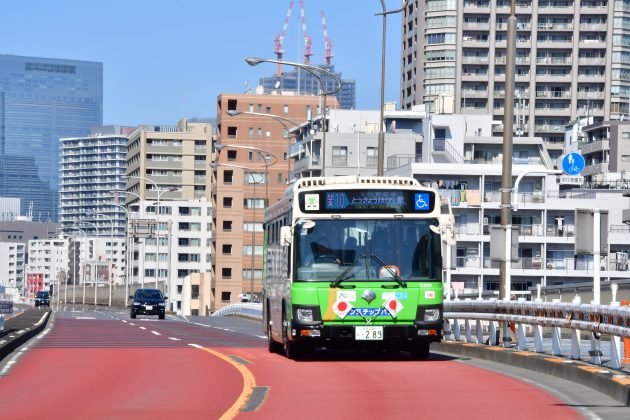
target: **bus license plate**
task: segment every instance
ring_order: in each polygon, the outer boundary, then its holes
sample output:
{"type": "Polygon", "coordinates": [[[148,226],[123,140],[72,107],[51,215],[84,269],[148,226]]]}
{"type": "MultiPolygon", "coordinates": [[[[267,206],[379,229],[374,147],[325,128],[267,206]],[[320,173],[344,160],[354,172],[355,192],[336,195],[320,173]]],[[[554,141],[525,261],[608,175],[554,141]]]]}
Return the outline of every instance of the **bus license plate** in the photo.
{"type": "Polygon", "coordinates": [[[383,326],[355,326],[355,340],[383,340],[383,326]]]}

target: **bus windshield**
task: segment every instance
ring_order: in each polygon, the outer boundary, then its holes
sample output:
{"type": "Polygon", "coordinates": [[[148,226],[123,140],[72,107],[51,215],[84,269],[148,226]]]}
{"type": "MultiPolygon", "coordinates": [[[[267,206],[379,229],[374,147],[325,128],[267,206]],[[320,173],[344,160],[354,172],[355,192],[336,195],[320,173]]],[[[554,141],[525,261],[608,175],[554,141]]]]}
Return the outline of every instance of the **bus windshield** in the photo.
{"type": "Polygon", "coordinates": [[[298,221],[294,230],[295,237],[294,276],[294,281],[332,281],[338,283],[345,281],[373,281],[377,280],[402,281],[441,281],[442,268],[440,235],[433,232],[429,226],[438,226],[437,219],[334,219],[330,220],[320,220],[298,221]]]}

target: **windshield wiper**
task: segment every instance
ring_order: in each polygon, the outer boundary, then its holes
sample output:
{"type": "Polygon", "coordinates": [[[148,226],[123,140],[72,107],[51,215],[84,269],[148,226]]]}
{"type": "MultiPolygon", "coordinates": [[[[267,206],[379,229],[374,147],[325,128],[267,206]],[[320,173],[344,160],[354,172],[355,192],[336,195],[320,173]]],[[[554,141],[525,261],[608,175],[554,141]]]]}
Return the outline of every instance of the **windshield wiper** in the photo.
{"type": "Polygon", "coordinates": [[[393,270],[388,266],[375,254],[370,254],[370,257],[376,261],[380,264],[382,268],[384,268],[393,276],[394,280],[398,283],[403,287],[407,287],[407,286],[406,282],[399,277],[394,270],[393,270]]]}
{"type": "Polygon", "coordinates": [[[346,278],[345,277],[357,264],[360,260],[363,260],[367,258],[365,255],[361,255],[356,258],[355,259],[351,265],[346,268],[335,280],[330,283],[330,288],[338,287],[343,281],[351,279],[355,277],[357,273],[355,273],[350,276],[346,278]]]}

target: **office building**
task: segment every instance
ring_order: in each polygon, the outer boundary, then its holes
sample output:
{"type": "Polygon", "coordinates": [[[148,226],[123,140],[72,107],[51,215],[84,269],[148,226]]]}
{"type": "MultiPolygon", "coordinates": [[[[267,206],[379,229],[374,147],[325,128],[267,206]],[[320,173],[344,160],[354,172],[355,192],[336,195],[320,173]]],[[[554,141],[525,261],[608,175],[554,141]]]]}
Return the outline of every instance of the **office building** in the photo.
{"type": "MultiPolygon", "coordinates": [[[[629,115],[630,79],[630,36],[625,32],[630,23],[630,0],[569,0],[565,1],[541,0],[516,0],[517,24],[515,90],[515,132],[522,136],[537,136],[543,139],[554,162],[563,153],[564,127],[577,117],[590,116],[594,122],[613,120],[629,115]]],[[[426,104],[430,111],[469,114],[491,114],[495,121],[502,122],[504,110],[507,22],[512,0],[415,0],[403,11],[402,28],[400,96],[402,108],[408,109],[417,104],[426,104]]],[[[495,135],[501,135],[503,127],[499,123],[492,128],[495,135]]]]}
{"type": "Polygon", "coordinates": [[[20,198],[0,197],[0,221],[13,221],[20,216],[20,198]]]}
{"type": "Polygon", "coordinates": [[[109,126],[94,128],[87,137],[60,138],[60,214],[59,221],[65,234],[72,233],[73,229],[78,227],[82,229],[90,236],[96,235],[96,228],[101,236],[106,236],[112,234],[117,237],[124,236],[126,231],[125,193],[127,154],[127,136],[133,129],[126,127],[109,126]]]}
{"type": "Polygon", "coordinates": [[[102,125],[103,91],[103,72],[102,63],[82,61],[8,55],[0,54],[0,150],[2,155],[0,171],[0,196],[21,198],[21,214],[26,214],[31,207],[33,220],[42,221],[57,221],[59,180],[59,138],[86,136],[91,127],[102,125]]]}
{"type": "MultiPolygon", "coordinates": [[[[314,96],[251,94],[221,94],[217,100],[217,127],[218,141],[223,147],[217,157],[218,165],[215,175],[217,189],[215,203],[217,211],[215,249],[217,253],[216,265],[215,308],[240,301],[239,296],[259,293],[262,285],[262,223],[267,205],[276,201],[283,193],[287,186],[291,163],[288,158],[288,150],[294,136],[288,132],[294,127],[319,114],[320,97],[314,96]],[[231,118],[228,111],[239,111],[245,113],[231,118]],[[281,123],[272,116],[286,118],[281,123]],[[270,116],[251,115],[246,113],[265,114],[270,116]]],[[[336,99],[330,96],[327,100],[327,107],[333,109],[338,107],[336,99]]]]}
{"type": "MultiPolygon", "coordinates": [[[[285,95],[289,93],[297,95],[320,95],[320,84],[317,78],[311,73],[305,70],[298,68],[291,70],[285,68],[281,75],[275,74],[273,76],[261,78],[260,83],[268,94],[281,92],[285,95]]],[[[321,65],[320,67],[335,74],[341,81],[341,90],[335,95],[341,109],[356,109],[356,81],[349,79],[342,79],[342,74],[335,72],[334,65],[321,65]]],[[[333,79],[323,75],[322,80],[325,92],[332,92],[338,87],[333,79]]]]}

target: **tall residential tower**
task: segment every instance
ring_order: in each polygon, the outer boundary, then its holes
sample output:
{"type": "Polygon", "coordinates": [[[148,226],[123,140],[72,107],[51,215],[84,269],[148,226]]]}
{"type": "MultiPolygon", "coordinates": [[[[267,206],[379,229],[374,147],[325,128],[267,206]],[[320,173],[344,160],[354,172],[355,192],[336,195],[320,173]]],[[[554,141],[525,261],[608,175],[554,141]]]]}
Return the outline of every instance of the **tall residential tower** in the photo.
{"type": "MultiPolygon", "coordinates": [[[[564,140],[564,127],[577,117],[589,115],[596,121],[613,120],[629,114],[630,78],[630,0],[516,0],[517,24],[515,126],[518,135],[543,137],[552,158],[560,157],[564,140]]],[[[423,103],[442,112],[494,115],[494,121],[502,121],[504,104],[507,25],[511,0],[417,0],[410,2],[402,17],[401,105],[404,110],[423,103]]],[[[495,134],[502,132],[502,126],[494,125],[495,134]]]]}

